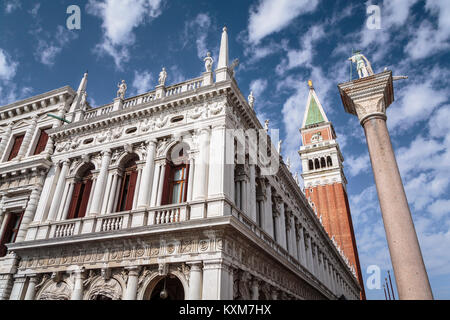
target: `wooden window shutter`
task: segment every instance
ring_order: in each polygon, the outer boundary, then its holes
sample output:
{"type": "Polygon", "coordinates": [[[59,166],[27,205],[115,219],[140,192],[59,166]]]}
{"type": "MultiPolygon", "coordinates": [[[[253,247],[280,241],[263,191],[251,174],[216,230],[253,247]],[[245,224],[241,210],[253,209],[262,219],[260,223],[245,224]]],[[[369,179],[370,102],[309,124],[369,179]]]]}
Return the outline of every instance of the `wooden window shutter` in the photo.
{"type": "Polygon", "coordinates": [[[43,130],[41,130],[39,138],[34,154],[35,155],[41,154],[45,149],[48,141],[48,134],[43,130]]]}
{"type": "Polygon", "coordinates": [[[9,156],[8,161],[10,161],[16,157],[17,156],[24,138],[24,135],[19,135],[21,136],[16,136],[14,140],[14,143],[9,156]]]}
{"type": "Polygon", "coordinates": [[[163,188],[162,198],[161,205],[165,205],[169,204],[171,195],[170,192],[171,183],[173,178],[172,171],[172,167],[170,163],[167,163],[166,166],[165,171],[165,175],[164,179],[163,188]]]}
{"type": "Polygon", "coordinates": [[[87,207],[91,191],[93,182],[92,179],[90,179],[85,182],[85,184],[84,189],[82,193],[80,206],[78,211],[77,218],[81,218],[85,216],[86,215],[87,207]]]}
{"type": "Polygon", "coordinates": [[[135,190],[136,189],[137,175],[138,175],[137,170],[135,170],[130,173],[130,178],[128,186],[128,190],[126,199],[125,206],[124,210],[127,211],[132,209],[134,196],[135,190]]]}
{"type": "Polygon", "coordinates": [[[77,206],[79,202],[80,193],[82,184],[81,182],[77,182],[74,187],[74,191],[73,192],[68,214],[67,219],[74,219],[76,214],[77,206]]]}

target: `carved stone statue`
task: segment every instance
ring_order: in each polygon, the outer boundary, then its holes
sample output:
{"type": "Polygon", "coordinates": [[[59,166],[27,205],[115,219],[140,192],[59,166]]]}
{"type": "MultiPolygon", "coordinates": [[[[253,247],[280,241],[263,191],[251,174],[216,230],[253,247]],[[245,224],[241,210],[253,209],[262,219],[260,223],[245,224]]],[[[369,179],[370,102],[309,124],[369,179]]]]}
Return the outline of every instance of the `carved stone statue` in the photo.
{"type": "Polygon", "coordinates": [[[80,108],[82,111],[86,111],[87,107],[87,94],[88,93],[84,92],[83,91],[80,103],[80,108]]]}
{"type": "Polygon", "coordinates": [[[269,126],[270,120],[265,120],[265,121],[264,129],[267,133],[269,129],[269,126]]]}
{"type": "Polygon", "coordinates": [[[204,59],[206,72],[211,72],[212,70],[214,60],[213,59],[210,52],[208,52],[207,55],[208,56],[204,59]]]}
{"type": "Polygon", "coordinates": [[[349,60],[353,63],[356,63],[356,65],[358,73],[360,79],[374,74],[371,65],[369,61],[360,51],[356,51],[353,56],[348,59],[349,60]]]}
{"type": "Polygon", "coordinates": [[[159,75],[159,80],[158,78],[159,85],[165,85],[165,84],[167,77],[167,73],[165,68],[163,66],[162,70],[159,75]]]}
{"type": "Polygon", "coordinates": [[[250,107],[254,108],[254,105],[255,99],[253,95],[253,92],[251,91],[249,96],[248,97],[248,102],[250,106],[250,107]]]}
{"type": "Polygon", "coordinates": [[[123,81],[119,84],[118,85],[119,90],[117,92],[117,97],[118,97],[122,99],[126,98],[125,97],[125,95],[127,88],[127,84],[126,86],[125,80],[121,80],[123,81]]]}
{"type": "Polygon", "coordinates": [[[278,142],[278,146],[277,150],[280,155],[281,153],[282,148],[281,150],[283,140],[281,140],[278,142]]]}

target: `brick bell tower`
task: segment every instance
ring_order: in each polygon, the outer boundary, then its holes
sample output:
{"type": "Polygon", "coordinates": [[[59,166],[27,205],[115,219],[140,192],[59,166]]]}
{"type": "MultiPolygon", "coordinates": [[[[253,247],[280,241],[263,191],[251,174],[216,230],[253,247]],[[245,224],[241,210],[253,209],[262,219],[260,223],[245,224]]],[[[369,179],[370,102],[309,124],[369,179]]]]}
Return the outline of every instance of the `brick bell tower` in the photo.
{"type": "Polygon", "coordinates": [[[347,182],[343,169],[343,157],[336,139],[336,134],[332,124],[328,119],[316,94],[311,79],[308,83],[310,88],[302,126],[300,130],[302,138],[302,145],[299,152],[302,163],[305,194],[319,217],[321,216],[324,227],[330,237],[334,239],[355,270],[357,277],[362,288],[361,299],[365,299],[364,285],[359,260],[346,188],[347,182]]]}

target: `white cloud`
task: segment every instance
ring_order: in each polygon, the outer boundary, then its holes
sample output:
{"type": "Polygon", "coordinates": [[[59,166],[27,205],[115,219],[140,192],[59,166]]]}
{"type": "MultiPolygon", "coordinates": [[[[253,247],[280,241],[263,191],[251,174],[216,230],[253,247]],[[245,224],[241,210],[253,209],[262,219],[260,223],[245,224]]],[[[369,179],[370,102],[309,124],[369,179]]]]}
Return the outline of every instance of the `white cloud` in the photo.
{"type": "Polygon", "coordinates": [[[33,7],[29,12],[33,17],[36,17],[39,11],[41,5],[40,3],[36,3],[33,7]]]}
{"type": "Polygon", "coordinates": [[[433,218],[437,219],[441,219],[442,218],[450,213],[450,200],[446,200],[440,199],[431,204],[428,208],[428,211],[432,214],[433,218]]]}
{"type": "Polygon", "coordinates": [[[264,38],[272,33],[280,31],[289,25],[292,20],[303,14],[313,12],[316,8],[320,0],[261,0],[258,4],[250,9],[250,13],[248,29],[250,43],[257,43],[264,38]]]}
{"type": "Polygon", "coordinates": [[[8,15],[9,14],[20,8],[21,8],[21,4],[20,0],[9,0],[11,1],[6,1],[5,6],[5,11],[8,15]]]}
{"type": "Polygon", "coordinates": [[[0,80],[10,80],[15,76],[18,63],[12,60],[4,50],[0,48],[0,80]]]}
{"type": "Polygon", "coordinates": [[[134,71],[134,79],[132,85],[133,91],[132,91],[135,95],[144,93],[148,91],[152,88],[152,85],[153,77],[151,73],[147,71],[134,71]]]}
{"type": "Polygon", "coordinates": [[[18,87],[13,81],[13,79],[16,75],[19,63],[13,60],[7,52],[0,47],[0,105],[9,104],[30,94],[32,90],[31,88],[21,84],[20,89],[18,87]]]}
{"type": "Polygon", "coordinates": [[[276,71],[279,75],[283,75],[287,71],[297,67],[304,66],[311,66],[312,61],[315,53],[314,47],[314,43],[318,41],[325,36],[324,25],[315,25],[308,30],[304,35],[301,40],[301,49],[298,50],[292,49],[287,50],[287,58],[283,59],[280,64],[276,67],[276,71]]]}
{"type": "Polygon", "coordinates": [[[440,51],[447,50],[450,46],[449,40],[450,38],[450,19],[448,18],[450,15],[450,2],[447,0],[427,0],[425,7],[432,14],[438,16],[437,25],[436,29],[431,22],[427,20],[422,22],[416,32],[413,33],[413,37],[405,48],[405,52],[413,59],[422,59],[440,51]]]}
{"type": "Polygon", "coordinates": [[[431,80],[420,82],[413,83],[403,88],[399,93],[399,101],[388,109],[388,126],[394,130],[404,130],[410,128],[419,121],[427,119],[427,115],[433,111],[434,109],[447,100],[448,92],[442,89],[435,89],[431,80]]]}
{"type": "Polygon", "coordinates": [[[261,96],[267,87],[268,83],[267,79],[255,79],[257,80],[253,80],[250,84],[250,89],[253,93],[256,99],[261,96]]]}
{"type": "Polygon", "coordinates": [[[211,19],[209,15],[205,13],[200,13],[192,20],[186,22],[184,32],[184,40],[185,46],[193,36],[194,37],[197,49],[197,55],[199,59],[203,60],[206,56],[207,52],[212,50],[208,50],[207,39],[209,32],[211,28],[211,19]]]}
{"type": "Polygon", "coordinates": [[[445,105],[442,107],[433,114],[432,113],[431,118],[429,122],[429,126],[430,134],[434,137],[443,137],[447,135],[450,131],[450,105],[445,105]]]}
{"type": "Polygon", "coordinates": [[[37,49],[35,53],[36,58],[43,64],[49,66],[53,66],[56,58],[58,54],[60,54],[64,47],[70,43],[74,39],[78,38],[78,33],[71,31],[60,25],[56,29],[56,34],[52,38],[55,40],[50,40],[49,37],[38,37],[38,45],[37,49]]]}
{"type": "Polygon", "coordinates": [[[113,57],[117,68],[121,68],[122,63],[129,60],[129,46],[133,45],[136,40],[133,30],[141,25],[143,25],[157,17],[161,14],[162,0],[89,0],[87,7],[87,12],[102,19],[103,39],[101,43],[97,45],[96,50],[100,55],[107,54],[113,57]]]}
{"type": "Polygon", "coordinates": [[[361,173],[364,173],[369,171],[371,165],[369,155],[367,152],[362,155],[354,157],[353,155],[348,156],[345,161],[349,169],[350,177],[354,177],[361,173]]]}

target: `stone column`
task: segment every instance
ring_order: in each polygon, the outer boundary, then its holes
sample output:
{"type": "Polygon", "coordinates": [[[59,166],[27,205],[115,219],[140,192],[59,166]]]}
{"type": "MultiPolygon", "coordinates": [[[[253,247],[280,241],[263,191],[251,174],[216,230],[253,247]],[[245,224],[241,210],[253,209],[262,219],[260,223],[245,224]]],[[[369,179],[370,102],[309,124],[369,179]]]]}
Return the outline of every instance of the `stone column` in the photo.
{"type": "Polygon", "coordinates": [[[0,144],[0,155],[2,155],[2,159],[0,160],[4,161],[6,156],[5,152],[6,148],[11,136],[13,123],[11,122],[10,122],[7,127],[2,137],[0,144]]]}
{"type": "Polygon", "coordinates": [[[36,275],[30,275],[29,277],[29,281],[28,286],[24,300],[34,300],[36,291],[36,286],[38,279],[36,275]]]}
{"type": "Polygon", "coordinates": [[[164,163],[161,163],[161,171],[159,179],[158,189],[157,198],[157,206],[161,206],[163,193],[164,185],[165,174],[166,166],[167,165],[165,161],[164,163]]]}
{"type": "Polygon", "coordinates": [[[31,118],[31,123],[28,128],[26,132],[18,153],[17,158],[20,159],[25,156],[26,156],[26,152],[29,148],[32,137],[36,129],[37,123],[37,116],[33,116],[32,120],[31,118]]]}
{"type": "Polygon", "coordinates": [[[189,289],[189,294],[188,299],[191,300],[201,300],[202,298],[202,277],[203,279],[202,262],[200,261],[193,261],[195,262],[190,262],[186,263],[190,266],[189,289]]]}
{"type": "Polygon", "coordinates": [[[205,261],[204,262],[202,288],[202,300],[232,300],[233,296],[233,277],[231,268],[227,265],[220,259],[215,260],[205,261]]]}
{"type": "Polygon", "coordinates": [[[72,197],[74,188],[75,186],[75,181],[70,181],[69,183],[69,187],[67,195],[66,195],[63,209],[62,216],[61,220],[66,220],[67,218],[68,212],[69,210],[72,197]]]}
{"type": "Polygon", "coordinates": [[[66,178],[69,168],[70,162],[69,160],[65,160],[62,165],[62,168],[59,175],[58,180],[49,212],[48,216],[48,220],[50,221],[54,221],[58,212],[58,210],[60,206],[63,193],[65,186],[65,182],[66,178]]]}
{"type": "MultiPolygon", "coordinates": [[[[213,179],[209,179],[208,186],[208,197],[220,196],[224,194],[224,184],[225,176],[224,178],[225,168],[225,125],[217,125],[212,128],[211,133],[211,137],[209,155],[209,160],[208,177],[214,177],[213,179]]],[[[207,141],[204,141],[205,145],[207,141]]]]}
{"type": "Polygon", "coordinates": [[[156,140],[150,140],[147,147],[147,157],[144,169],[143,168],[142,177],[140,183],[139,193],[138,200],[137,209],[143,209],[150,207],[150,187],[153,180],[154,166],[154,160],[156,149],[156,140]]]}
{"type": "Polygon", "coordinates": [[[139,267],[133,266],[134,267],[130,267],[124,268],[128,270],[128,277],[126,291],[124,295],[123,300],[136,300],[137,295],[139,271],[140,271],[139,267]]]}
{"type": "Polygon", "coordinates": [[[112,181],[110,194],[108,200],[107,208],[106,210],[106,214],[108,214],[112,213],[115,200],[116,190],[117,190],[118,174],[117,172],[113,172],[112,177],[112,181]]]}
{"type": "Polygon", "coordinates": [[[102,202],[108,174],[108,170],[111,158],[111,150],[107,150],[102,152],[102,158],[100,171],[94,189],[92,201],[90,209],[90,215],[96,215],[100,214],[102,202]]]}
{"type": "Polygon", "coordinates": [[[160,174],[161,168],[161,164],[162,163],[158,162],[155,167],[155,172],[153,178],[152,190],[151,195],[151,207],[152,207],[156,206],[157,202],[158,185],[159,181],[160,174]]]}
{"type": "Polygon", "coordinates": [[[310,272],[314,274],[314,268],[312,250],[313,250],[312,245],[311,237],[309,236],[308,235],[306,241],[308,249],[307,250],[308,264],[308,268],[310,272]]]}
{"type": "Polygon", "coordinates": [[[256,207],[256,187],[255,183],[256,179],[255,169],[255,165],[251,164],[249,166],[249,177],[250,181],[249,188],[249,202],[250,208],[249,213],[252,220],[253,220],[256,224],[257,220],[256,214],[257,216],[256,207]]]}
{"type": "Polygon", "coordinates": [[[277,219],[278,223],[278,227],[277,229],[279,233],[278,241],[281,246],[285,249],[287,249],[286,238],[286,234],[285,229],[286,231],[285,213],[284,202],[280,199],[278,203],[280,213],[279,215],[279,219],[277,219]]]}
{"type": "Polygon", "coordinates": [[[207,195],[208,185],[208,178],[209,152],[210,132],[210,128],[204,128],[199,131],[199,143],[198,150],[199,148],[198,156],[195,162],[195,166],[193,192],[193,200],[202,200],[206,199],[207,195]]]}
{"type": "Polygon", "coordinates": [[[193,189],[192,191],[193,186],[194,174],[195,162],[194,158],[192,154],[190,154],[189,157],[189,172],[188,181],[187,200],[188,202],[192,201],[192,197],[193,189]]]}
{"type": "Polygon", "coordinates": [[[278,290],[274,289],[271,293],[271,296],[272,300],[278,300],[278,290]]]}
{"type": "Polygon", "coordinates": [[[293,214],[290,215],[291,222],[290,239],[292,250],[292,254],[298,261],[300,257],[298,253],[298,247],[296,231],[296,223],[295,218],[293,214]]]}
{"type": "Polygon", "coordinates": [[[303,227],[300,223],[299,226],[299,240],[298,238],[299,244],[300,254],[299,254],[301,261],[302,265],[305,267],[307,267],[307,258],[305,246],[304,232],[303,227]]]}
{"type": "Polygon", "coordinates": [[[386,124],[386,109],[394,100],[394,93],[392,72],[390,70],[365,78],[338,85],[340,91],[345,110],[350,113],[358,116],[365,133],[381,210],[398,291],[400,299],[424,300],[433,299],[432,292],[409,207],[394,153],[386,124]]]}
{"type": "Polygon", "coordinates": [[[251,282],[251,300],[259,300],[259,282],[255,277],[251,282]]]}
{"type": "Polygon", "coordinates": [[[40,193],[41,193],[44,176],[42,176],[38,179],[42,180],[38,184],[38,185],[34,187],[29,198],[28,203],[22,218],[17,236],[15,242],[21,242],[25,240],[25,238],[29,224],[33,221],[39,199],[40,193]]]}
{"type": "Polygon", "coordinates": [[[25,295],[26,276],[22,275],[14,278],[14,282],[9,299],[10,300],[23,300],[25,295]]]}
{"type": "Polygon", "coordinates": [[[75,271],[74,272],[75,279],[74,282],[74,288],[72,292],[71,299],[72,300],[83,300],[84,278],[85,278],[83,269],[79,269],[75,271]]]}
{"type": "Polygon", "coordinates": [[[273,230],[273,220],[272,201],[271,186],[268,182],[266,188],[266,197],[264,215],[265,215],[263,220],[264,224],[264,231],[269,234],[272,238],[274,237],[273,230]]]}

